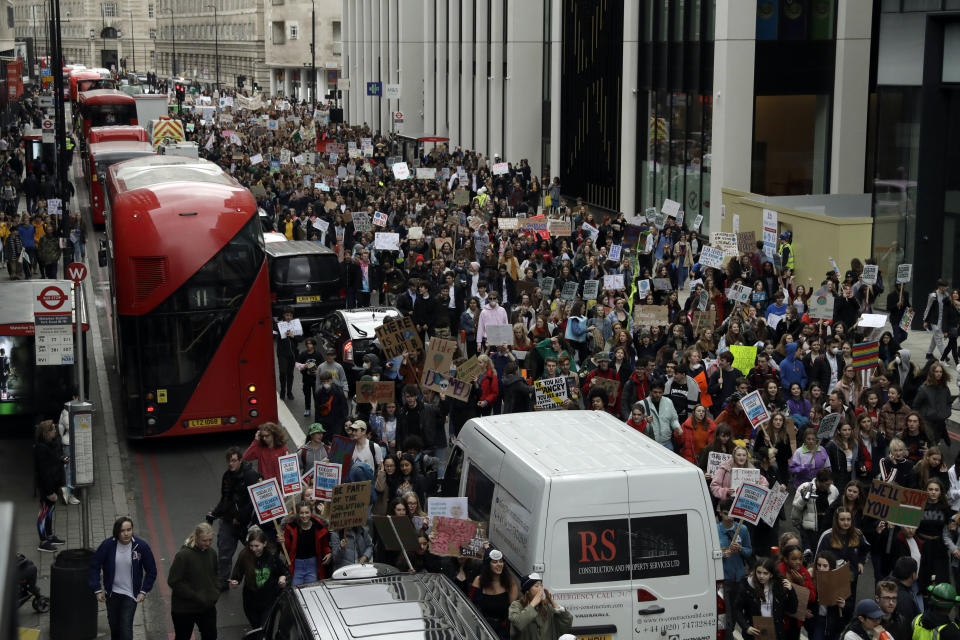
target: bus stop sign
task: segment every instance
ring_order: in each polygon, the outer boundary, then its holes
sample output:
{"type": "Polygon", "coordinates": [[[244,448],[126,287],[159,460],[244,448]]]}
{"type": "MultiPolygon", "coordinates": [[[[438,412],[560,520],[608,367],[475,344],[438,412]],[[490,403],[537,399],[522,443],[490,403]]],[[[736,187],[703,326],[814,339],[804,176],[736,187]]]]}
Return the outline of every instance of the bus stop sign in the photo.
{"type": "Polygon", "coordinates": [[[74,283],[74,284],[79,286],[87,276],[87,268],[85,264],[80,262],[72,262],[67,267],[67,272],[68,276],[74,283]]]}

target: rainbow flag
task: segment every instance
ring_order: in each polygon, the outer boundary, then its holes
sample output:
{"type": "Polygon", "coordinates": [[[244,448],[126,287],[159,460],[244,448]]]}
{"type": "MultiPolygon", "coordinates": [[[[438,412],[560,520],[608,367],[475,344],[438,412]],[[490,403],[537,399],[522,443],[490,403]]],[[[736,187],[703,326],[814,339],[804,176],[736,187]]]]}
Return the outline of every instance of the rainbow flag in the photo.
{"type": "Polygon", "coordinates": [[[879,360],[878,353],[879,341],[861,343],[853,346],[852,351],[852,364],[854,369],[861,370],[870,368],[876,366],[879,360]]]}

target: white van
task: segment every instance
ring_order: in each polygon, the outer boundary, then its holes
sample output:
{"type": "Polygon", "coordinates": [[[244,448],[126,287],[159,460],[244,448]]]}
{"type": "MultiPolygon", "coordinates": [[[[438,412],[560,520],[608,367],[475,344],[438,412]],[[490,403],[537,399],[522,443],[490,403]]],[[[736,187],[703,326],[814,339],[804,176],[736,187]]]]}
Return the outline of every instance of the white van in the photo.
{"type": "Polygon", "coordinates": [[[534,571],[542,573],[545,587],[574,615],[574,632],[582,640],[618,640],[660,638],[664,640],[713,640],[724,627],[717,594],[723,579],[722,556],[712,504],[701,470],[607,413],[589,411],[559,411],[508,414],[470,420],[462,428],[450,454],[445,493],[468,497],[470,519],[487,523],[490,542],[504,553],[508,566],[520,576],[534,571]]]}

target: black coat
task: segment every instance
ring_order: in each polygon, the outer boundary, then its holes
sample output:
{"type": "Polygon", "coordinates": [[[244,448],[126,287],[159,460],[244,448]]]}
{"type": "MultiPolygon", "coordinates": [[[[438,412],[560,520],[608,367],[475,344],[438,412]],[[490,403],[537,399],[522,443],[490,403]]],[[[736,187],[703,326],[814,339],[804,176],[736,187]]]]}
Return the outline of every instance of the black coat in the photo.
{"type": "Polygon", "coordinates": [[[61,487],[66,484],[62,446],[58,437],[49,442],[43,441],[34,443],[34,458],[37,487],[41,496],[45,496],[55,493],[59,493],[61,487]]]}
{"type": "Polygon", "coordinates": [[[411,435],[419,435],[423,440],[425,449],[446,447],[444,428],[443,430],[444,421],[443,416],[438,408],[432,405],[425,404],[418,399],[416,407],[411,408],[404,403],[398,411],[396,439],[398,446],[402,448],[404,440],[411,435]]]}
{"type": "Polygon", "coordinates": [[[435,299],[432,295],[429,297],[418,296],[413,308],[412,318],[415,325],[426,325],[432,329],[436,324],[437,304],[435,299]]]}
{"type": "Polygon", "coordinates": [[[502,404],[502,413],[509,413],[526,412],[531,410],[531,398],[533,394],[533,388],[526,383],[525,379],[518,375],[514,374],[509,374],[504,377],[500,383],[500,389],[502,404]]]}
{"type": "Polygon", "coordinates": [[[223,519],[229,523],[235,520],[245,528],[251,523],[253,516],[253,506],[247,488],[259,481],[259,474],[248,461],[244,461],[236,472],[229,470],[224,472],[221,482],[221,496],[218,503],[211,513],[214,517],[223,519]]]}
{"type": "MultiPolygon", "coordinates": [[[[746,638],[746,630],[752,625],[753,617],[761,615],[761,605],[758,592],[751,585],[748,578],[743,578],[738,585],[739,589],[734,610],[735,620],[741,628],[741,632],[746,638]]],[[[785,640],[784,618],[786,614],[795,612],[798,605],[796,593],[793,589],[788,589],[784,597],[778,598],[774,594],[772,612],[776,634],[776,640],[785,640]]],[[[770,579],[779,581],[783,579],[779,574],[775,573],[770,579]]]]}

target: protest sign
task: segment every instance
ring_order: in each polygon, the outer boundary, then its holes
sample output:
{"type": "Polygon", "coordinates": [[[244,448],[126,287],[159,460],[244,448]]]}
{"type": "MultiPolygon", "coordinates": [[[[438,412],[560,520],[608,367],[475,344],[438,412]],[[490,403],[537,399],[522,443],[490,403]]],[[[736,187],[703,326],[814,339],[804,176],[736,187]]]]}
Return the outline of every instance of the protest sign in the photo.
{"type": "Polygon", "coordinates": [[[410,171],[408,166],[406,162],[399,162],[392,165],[391,170],[396,180],[407,180],[410,176],[410,171]]]}
{"type": "Polygon", "coordinates": [[[506,218],[502,217],[498,219],[497,225],[500,230],[514,230],[519,229],[519,219],[515,218],[506,218]]]}
{"type": "Polygon", "coordinates": [[[672,290],[672,284],[669,278],[653,278],[653,285],[655,290],[664,291],[668,291],[672,290]]]}
{"type": "Polygon", "coordinates": [[[883,482],[874,478],[864,510],[864,515],[893,524],[908,527],[917,527],[922,519],[927,497],[925,491],[905,488],[891,482],[883,482]]]}
{"type": "Polygon", "coordinates": [[[534,382],[536,407],[540,409],[554,409],[558,408],[568,399],[566,381],[564,377],[553,378],[537,380],[534,382]]]}
{"type": "Polygon", "coordinates": [[[737,237],[736,233],[726,232],[713,232],[711,235],[710,245],[723,251],[725,257],[737,257],[739,254],[737,237]]]}
{"type": "Polygon", "coordinates": [[[905,331],[909,331],[912,323],[915,316],[915,310],[912,308],[908,308],[904,314],[899,324],[900,328],[905,331]]]}
{"type": "Polygon", "coordinates": [[[369,214],[364,212],[355,212],[353,215],[353,222],[355,230],[359,232],[368,232],[372,230],[371,218],[369,214]]]}
{"type": "Polygon", "coordinates": [[[564,283],[562,288],[561,297],[563,300],[572,301],[576,298],[579,285],[576,281],[569,281],[564,283]]]}
{"type": "Polygon", "coordinates": [[[282,493],[285,497],[298,494],[302,491],[300,471],[297,453],[293,453],[278,458],[280,484],[282,493]]]}
{"type": "Polygon", "coordinates": [[[543,215],[530,218],[522,218],[518,219],[518,228],[522,231],[527,231],[541,233],[546,233],[548,230],[548,224],[546,219],[543,215]]]}
{"type": "Polygon", "coordinates": [[[839,413],[832,413],[824,416],[819,424],[816,436],[818,440],[824,440],[832,438],[843,420],[843,414],[839,413]]]}
{"type": "Polygon", "coordinates": [[[803,586],[794,583],[792,587],[796,594],[798,603],[798,606],[795,612],[786,614],[787,616],[803,622],[805,622],[807,618],[810,590],[803,586]]]}
{"type": "Polygon", "coordinates": [[[699,335],[704,328],[714,329],[716,324],[716,309],[709,309],[711,310],[701,311],[697,310],[693,312],[692,322],[695,334],[699,335]]]}
{"type": "Polygon", "coordinates": [[[251,165],[256,165],[263,161],[263,157],[262,154],[258,153],[254,155],[249,157],[249,161],[251,165]]]}
{"type": "Polygon", "coordinates": [[[588,280],[584,282],[583,295],[584,300],[596,300],[599,292],[599,280],[588,280]]]}
{"type": "Polygon", "coordinates": [[[549,277],[544,277],[540,283],[540,289],[544,296],[549,296],[552,292],[554,288],[555,284],[555,278],[547,276],[549,277]]]}
{"type": "Polygon", "coordinates": [[[701,250],[699,261],[701,265],[714,268],[721,268],[723,264],[724,252],[720,249],[710,246],[704,246],[701,250]]]}
{"type": "Polygon", "coordinates": [[[327,462],[315,462],[313,473],[314,499],[321,501],[331,501],[333,494],[333,488],[341,482],[342,472],[342,465],[337,463],[327,462]]]}
{"type": "Polygon", "coordinates": [[[392,402],[395,397],[395,381],[386,381],[358,380],[356,383],[356,403],[385,403],[392,402]]]}
{"type": "Polygon", "coordinates": [[[472,379],[481,375],[485,372],[486,368],[484,364],[478,361],[476,354],[463,363],[457,366],[456,379],[463,381],[471,381],[472,379]]]}
{"type": "Polygon", "coordinates": [[[449,387],[448,376],[443,373],[435,371],[427,366],[424,366],[419,382],[422,389],[427,389],[441,393],[446,393],[449,387]]]}
{"type": "Polygon", "coordinates": [[[715,451],[711,451],[708,455],[708,461],[707,468],[705,473],[713,476],[720,465],[727,461],[732,459],[733,455],[715,451]]]}
{"type": "Polygon", "coordinates": [[[463,402],[467,402],[469,400],[472,387],[472,383],[470,382],[458,380],[456,377],[451,377],[446,380],[448,385],[447,394],[456,398],[463,402]]]}
{"type": "Polygon", "coordinates": [[[381,348],[388,360],[400,356],[405,352],[409,353],[423,348],[423,344],[410,316],[388,317],[381,326],[376,328],[375,332],[381,348]]]}
{"type": "Polygon", "coordinates": [[[662,211],[658,211],[653,208],[647,210],[646,216],[649,222],[654,225],[658,229],[663,229],[666,223],[667,214],[662,211]]]}
{"type": "Polygon", "coordinates": [[[572,223],[568,220],[564,220],[550,219],[548,222],[548,232],[551,237],[569,237],[572,233],[572,223]]]}
{"type": "Polygon", "coordinates": [[[499,162],[492,165],[492,175],[506,175],[509,171],[509,166],[507,162],[499,162]]]}
{"type": "Polygon", "coordinates": [[[443,517],[459,519],[468,519],[468,499],[465,497],[429,497],[427,500],[427,513],[431,520],[437,517],[443,517]]]}
{"type": "Polygon", "coordinates": [[[896,279],[896,284],[909,283],[912,279],[912,264],[901,264],[897,266],[896,279]]]}
{"type": "Polygon", "coordinates": [[[372,225],[380,227],[385,227],[388,223],[389,217],[386,213],[382,212],[376,211],[373,216],[372,225]]]}
{"type": "Polygon", "coordinates": [[[865,265],[862,272],[861,277],[863,283],[869,285],[875,285],[878,279],[879,269],[878,265],[865,265]]]}
{"type": "Polygon", "coordinates": [[[695,217],[693,227],[693,229],[699,231],[700,228],[703,220],[703,216],[699,214],[695,217]]]}
{"type": "Polygon", "coordinates": [[[879,362],[879,341],[868,342],[855,344],[852,348],[852,359],[851,364],[855,370],[869,369],[875,367],[879,362]]]}
{"type": "Polygon", "coordinates": [[[418,532],[411,519],[405,516],[372,516],[373,524],[385,550],[390,551],[399,551],[403,549],[410,553],[419,550],[418,532]]]}
{"type": "Polygon", "coordinates": [[[665,199],[661,208],[661,211],[668,216],[675,217],[680,209],[680,203],[676,201],[669,199],[665,199]]]}
{"type": "Polygon", "coordinates": [[[731,477],[730,488],[736,492],[743,483],[750,483],[759,485],[761,477],[760,469],[756,468],[751,468],[731,467],[731,477]]]}
{"type": "Polygon", "coordinates": [[[421,180],[432,180],[436,179],[436,168],[430,168],[420,167],[416,169],[416,179],[421,180]]]}
{"type": "Polygon", "coordinates": [[[749,483],[744,483],[739,486],[732,506],[730,512],[731,517],[756,525],[759,520],[763,505],[768,493],[768,489],[762,487],[757,484],[749,483]]]}
{"type": "Polygon", "coordinates": [[[825,292],[821,293],[817,292],[808,299],[808,316],[812,319],[832,319],[834,311],[834,296],[825,292]]]}
{"type": "Polygon", "coordinates": [[[634,321],[636,325],[669,326],[669,310],[667,306],[663,305],[642,305],[638,304],[634,306],[634,321]]]}
{"type": "Polygon", "coordinates": [[[622,248],[621,245],[612,245],[609,250],[608,260],[615,262],[620,262],[622,248]]]}
{"type": "Polygon", "coordinates": [[[754,345],[748,346],[734,345],[730,345],[729,351],[735,356],[733,367],[741,372],[745,376],[749,375],[750,370],[755,366],[757,347],[754,345]]]}
{"type": "Polygon", "coordinates": [[[637,280],[637,288],[641,299],[645,298],[649,294],[651,290],[651,280],[649,279],[637,280]]]}
{"type": "Polygon", "coordinates": [[[762,215],[762,220],[763,228],[762,232],[763,250],[764,254],[772,258],[776,251],[778,220],[778,212],[774,210],[764,209],[762,215]]]}
{"type": "Polygon", "coordinates": [[[593,239],[595,240],[599,234],[599,229],[593,226],[586,222],[583,222],[581,228],[582,231],[593,239]]]}
{"type": "Polygon", "coordinates": [[[461,547],[468,547],[472,539],[477,535],[477,522],[470,520],[444,517],[440,516],[432,520],[431,545],[431,553],[441,556],[452,557],[461,557],[461,547]]]}
{"type": "Polygon", "coordinates": [[[764,404],[760,394],[760,390],[755,390],[740,400],[740,404],[752,427],[757,427],[769,420],[770,416],[764,404]]]}
{"type": "Polygon", "coordinates": [[[825,603],[834,603],[841,599],[847,599],[851,594],[851,583],[852,579],[850,565],[847,563],[831,571],[819,571],[815,572],[818,601],[825,603]]]}
{"type": "Polygon", "coordinates": [[[604,289],[609,290],[625,290],[624,279],[624,274],[615,274],[613,275],[604,275],[604,289]]]}
{"type": "Polygon", "coordinates": [[[414,226],[409,228],[407,234],[407,238],[411,240],[419,240],[423,238],[423,228],[419,226],[414,226]]]}
{"type": "Polygon", "coordinates": [[[436,371],[447,373],[452,366],[454,354],[457,354],[459,349],[456,341],[434,337],[431,339],[427,349],[425,360],[425,364],[436,371]]]}
{"type": "Polygon", "coordinates": [[[709,298],[706,290],[702,288],[697,296],[696,311],[705,312],[707,308],[709,298]]]}
{"type": "Polygon", "coordinates": [[[756,637],[764,640],[774,640],[777,638],[776,629],[773,617],[765,616],[752,616],[752,626],[760,632],[756,637]]]}
{"type": "Polygon", "coordinates": [[[375,235],[375,249],[380,250],[386,250],[399,251],[399,233],[391,232],[377,232],[375,235]]]}
{"type": "Polygon", "coordinates": [[[248,490],[258,522],[262,525],[287,515],[286,508],[277,478],[271,478],[249,486],[248,490]]]}
{"type": "Polygon", "coordinates": [[[469,203],[469,194],[466,190],[462,189],[458,189],[454,194],[453,203],[457,206],[467,206],[469,203]]]}
{"type": "Polygon", "coordinates": [[[790,495],[788,490],[777,481],[771,488],[763,506],[760,517],[763,521],[771,527],[775,527],[778,516],[783,506],[790,495]]]}
{"type": "Polygon", "coordinates": [[[738,283],[734,283],[731,287],[728,296],[731,300],[742,303],[747,303],[749,300],[751,291],[748,286],[738,283]]]}
{"type": "Polygon", "coordinates": [[[333,488],[329,517],[329,526],[330,530],[351,528],[365,525],[367,521],[371,494],[371,481],[367,481],[339,484],[333,488]]]}
{"type": "Polygon", "coordinates": [[[738,232],[737,235],[738,250],[740,254],[747,254],[756,250],[756,239],[754,231],[746,231],[744,232],[738,232]]]}
{"type": "Polygon", "coordinates": [[[505,324],[501,325],[485,325],[487,344],[491,346],[506,345],[512,345],[514,341],[513,328],[511,324],[505,324]]]}

